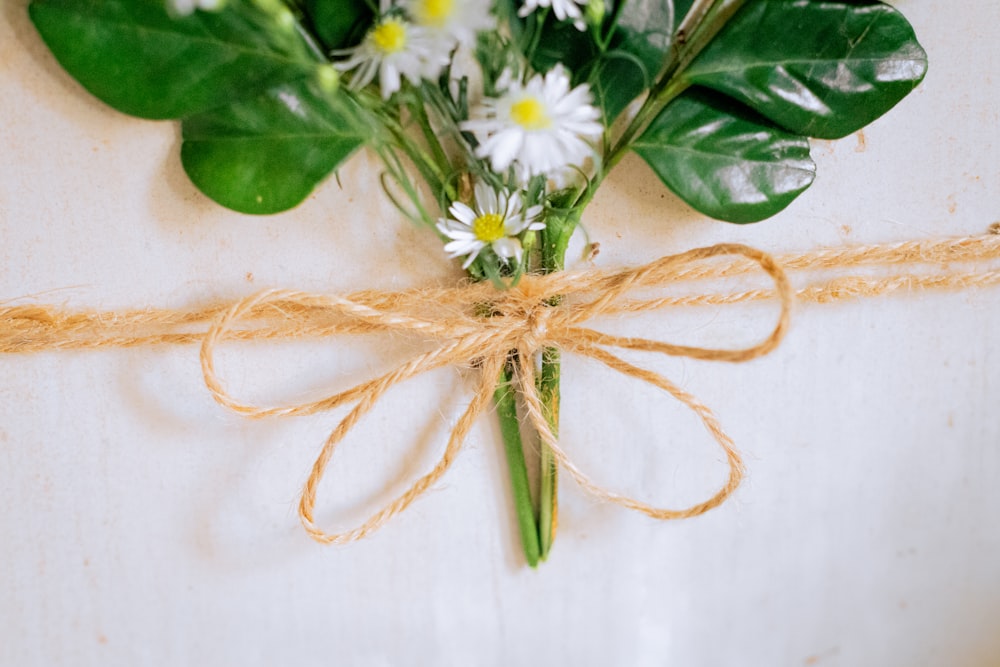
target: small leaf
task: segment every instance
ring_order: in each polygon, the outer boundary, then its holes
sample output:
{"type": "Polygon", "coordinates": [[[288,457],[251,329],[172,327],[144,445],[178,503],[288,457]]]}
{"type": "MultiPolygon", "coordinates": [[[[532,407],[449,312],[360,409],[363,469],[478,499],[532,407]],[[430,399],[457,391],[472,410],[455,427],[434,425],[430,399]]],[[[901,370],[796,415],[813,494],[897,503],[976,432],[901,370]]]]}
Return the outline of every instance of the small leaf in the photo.
{"type": "Polygon", "coordinates": [[[882,3],[866,4],[812,0],[759,0],[748,2],[685,71],[687,81],[711,88],[743,102],[786,129],[805,136],[836,139],[860,129],[892,108],[921,81],[927,69],[927,58],[907,20],[894,9],[882,3]]]}
{"type": "Polygon", "coordinates": [[[327,48],[332,49],[343,48],[359,42],[374,18],[374,12],[368,3],[355,0],[305,0],[305,9],[311,20],[317,34],[327,48]]]}
{"type": "Polygon", "coordinates": [[[315,78],[276,86],[257,98],[187,118],[183,122],[182,163],[190,178],[200,190],[220,204],[240,212],[255,214],[268,214],[290,209],[307,197],[315,186],[365,142],[367,136],[358,111],[344,93],[331,91],[315,78]]]}
{"type": "Polygon", "coordinates": [[[737,223],[757,222],[782,210],[812,183],[816,167],[810,157],[808,140],[780,129],[748,109],[710,91],[692,88],[673,101],[633,145],[634,150],[648,163],[663,182],[693,208],[714,218],[737,223]]]}
{"type": "Polygon", "coordinates": [[[135,116],[156,119],[179,118],[227,104],[279,83],[308,75],[316,69],[318,62],[297,32],[294,17],[280,1],[260,2],[232,0],[219,12],[197,11],[186,17],[170,17],[162,0],[34,0],[29,7],[31,17],[41,36],[63,67],[93,94],[116,109],[135,116]]]}

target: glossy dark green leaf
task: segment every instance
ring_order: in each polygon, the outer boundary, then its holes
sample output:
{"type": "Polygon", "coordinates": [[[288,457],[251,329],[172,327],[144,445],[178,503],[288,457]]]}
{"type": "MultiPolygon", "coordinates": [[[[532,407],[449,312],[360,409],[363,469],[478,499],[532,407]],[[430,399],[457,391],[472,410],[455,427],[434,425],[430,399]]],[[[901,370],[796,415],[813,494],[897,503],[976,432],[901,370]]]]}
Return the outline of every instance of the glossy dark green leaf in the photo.
{"type": "Polygon", "coordinates": [[[809,144],[806,138],[784,131],[750,110],[718,94],[695,88],[685,92],[667,107],[632,147],[646,161],[665,184],[692,207],[711,217],[737,223],[755,222],[771,216],[783,209],[813,182],[816,167],[809,155],[809,144]]]}
{"type": "Polygon", "coordinates": [[[811,0],[751,0],[688,68],[684,76],[691,82],[714,89],[737,99],[787,129],[802,135],[824,138],[839,138],[859,129],[889,110],[919,83],[927,70],[927,58],[907,20],[893,8],[881,3],[854,3],[811,0]]]}
{"type": "Polygon", "coordinates": [[[308,196],[315,186],[360,146],[367,137],[358,112],[346,95],[332,90],[314,78],[278,85],[256,98],[187,118],[183,122],[182,163],[190,178],[201,191],[222,205],[244,213],[269,214],[292,208],[308,196]]]}
{"type": "Polygon", "coordinates": [[[178,118],[226,104],[271,86],[315,72],[318,61],[300,37],[290,11],[278,0],[258,2],[231,0],[221,12],[197,11],[187,17],[173,17],[166,12],[163,0],[34,0],[29,7],[30,15],[41,36],[64,68],[94,95],[122,112],[146,118],[178,118]]]}
{"type": "Polygon", "coordinates": [[[608,124],[652,83],[663,64],[670,47],[673,30],[680,18],[673,15],[673,2],[669,0],[629,0],[620,8],[610,50],[604,53],[591,78],[596,97],[608,124]]]}
{"type": "Polygon", "coordinates": [[[690,10],[693,4],[694,0],[675,0],[674,4],[675,20],[675,28],[679,27],[682,23],[689,10],[690,10]]]}
{"type": "Polygon", "coordinates": [[[317,34],[327,48],[332,49],[342,48],[358,43],[373,20],[374,13],[368,3],[360,0],[305,0],[304,6],[317,34]]]}

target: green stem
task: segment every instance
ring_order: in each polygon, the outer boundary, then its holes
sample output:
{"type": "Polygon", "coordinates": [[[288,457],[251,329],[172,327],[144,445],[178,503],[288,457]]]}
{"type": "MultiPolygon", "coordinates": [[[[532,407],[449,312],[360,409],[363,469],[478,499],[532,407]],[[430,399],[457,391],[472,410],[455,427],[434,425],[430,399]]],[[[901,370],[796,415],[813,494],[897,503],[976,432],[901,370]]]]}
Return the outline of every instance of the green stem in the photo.
{"type": "Polygon", "coordinates": [[[384,186],[385,192],[390,201],[394,204],[401,213],[416,224],[432,224],[433,220],[420,201],[420,197],[402,164],[392,147],[376,145],[374,148],[386,169],[385,174],[389,175],[404,192],[409,199],[416,212],[408,211],[388,188],[384,186]]]}
{"type": "MultiPolygon", "coordinates": [[[[447,177],[447,172],[452,168],[437,134],[431,124],[424,102],[418,98],[418,102],[412,105],[412,111],[424,138],[431,152],[431,159],[437,166],[446,198],[450,202],[457,198],[455,189],[447,177]]],[[[427,91],[434,87],[426,84],[413,91],[419,95],[429,97],[427,91]]]]}
{"type": "Polygon", "coordinates": [[[636,137],[641,135],[662,111],[691,84],[682,75],[687,67],[714,38],[747,0],[696,0],[677,33],[687,35],[683,41],[676,41],[646,99],[635,116],[606,155],[602,171],[595,176],[588,193],[590,199],[602,179],[627,153],[636,137]]]}
{"type": "Polygon", "coordinates": [[[508,359],[497,385],[494,395],[494,400],[498,415],[507,458],[516,513],[526,560],[529,566],[536,567],[541,557],[538,527],[536,523],[532,502],[517,413],[515,396],[511,384],[513,376],[513,361],[508,359]]]}
{"type": "MultiPolygon", "coordinates": [[[[546,559],[553,545],[558,521],[558,468],[551,448],[542,441],[539,445],[539,523],[538,527],[542,560],[546,559]]],[[[541,252],[542,270],[547,273],[563,270],[565,264],[565,256],[569,241],[579,221],[579,214],[582,209],[574,207],[568,214],[551,216],[542,235],[541,252]]],[[[560,356],[557,348],[543,348],[541,368],[537,386],[545,417],[553,434],[558,436],[560,387],[560,356]]],[[[558,305],[561,299],[557,296],[550,300],[550,306],[558,305]]]]}
{"type": "MultiPolygon", "coordinates": [[[[402,151],[416,169],[432,192],[447,192],[448,184],[447,175],[444,170],[447,166],[447,160],[443,167],[419,145],[409,134],[398,119],[383,109],[384,104],[381,99],[362,91],[355,95],[360,107],[368,113],[373,131],[372,147],[384,158],[385,154],[395,154],[396,150],[402,151]]],[[[433,222],[429,217],[428,221],[433,222]]]]}
{"type": "Polygon", "coordinates": [[[545,6],[538,9],[534,13],[534,23],[533,30],[530,36],[530,41],[526,49],[523,50],[529,63],[533,62],[536,51],[540,43],[542,33],[542,29],[551,7],[545,6]]]}
{"type": "MultiPolygon", "coordinates": [[[[540,447],[539,536],[541,560],[545,561],[550,551],[554,540],[558,522],[558,467],[550,447],[542,443],[540,447]]],[[[560,357],[559,350],[555,348],[545,348],[542,353],[542,363],[538,386],[539,394],[548,424],[553,434],[558,436],[560,389],[560,357]]]]}
{"type": "Polygon", "coordinates": [[[406,132],[404,128],[398,127],[394,128],[390,127],[395,142],[406,154],[432,192],[440,192],[445,185],[446,179],[439,166],[406,132]]]}

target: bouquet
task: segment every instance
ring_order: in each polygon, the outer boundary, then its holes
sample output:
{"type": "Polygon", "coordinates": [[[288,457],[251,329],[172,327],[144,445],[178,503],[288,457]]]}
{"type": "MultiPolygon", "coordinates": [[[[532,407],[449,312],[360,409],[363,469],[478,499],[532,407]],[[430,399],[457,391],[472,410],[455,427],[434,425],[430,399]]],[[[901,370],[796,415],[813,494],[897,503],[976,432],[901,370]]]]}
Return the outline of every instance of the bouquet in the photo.
{"type": "MultiPolygon", "coordinates": [[[[248,214],[270,214],[293,208],[358,150],[367,149],[380,158],[382,188],[402,216],[441,238],[441,259],[457,261],[472,280],[503,294],[517,287],[525,277],[562,271],[570,240],[604,179],[629,151],[641,156],[668,189],[705,216],[733,223],[758,222],[782,210],[811,184],[815,175],[808,138],[836,139],[852,133],[888,111],[922,80],[928,61],[905,17],[885,3],[842,0],[384,0],[124,0],[32,0],[29,14],[44,40],[66,70],[95,96],[122,112],[149,119],[179,119],[182,127],[181,159],[188,176],[203,193],[225,207],[248,214]]],[[[547,558],[556,531],[558,454],[552,446],[559,419],[560,355],[553,345],[532,358],[513,348],[490,381],[503,437],[525,557],[531,567],[547,558]],[[537,490],[530,489],[521,418],[526,409],[536,414],[529,423],[540,435],[537,490]],[[519,405],[512,390],[517,375],[535,387],[534,400],[519,405]]],[[[475,316],[486,319],[505,315],[486,297],[475,316]]],[[[545,294],[545,305],[558,308],[563,294],[545,294]]],[[[714,506],[703,502],[690,516],[714,506]]]]}

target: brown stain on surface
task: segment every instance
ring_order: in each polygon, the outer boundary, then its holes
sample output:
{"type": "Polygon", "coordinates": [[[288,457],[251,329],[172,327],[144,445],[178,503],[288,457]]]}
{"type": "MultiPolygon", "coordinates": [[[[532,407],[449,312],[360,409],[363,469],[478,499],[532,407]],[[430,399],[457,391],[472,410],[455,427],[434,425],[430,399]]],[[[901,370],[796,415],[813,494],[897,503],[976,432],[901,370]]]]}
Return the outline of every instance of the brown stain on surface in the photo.
{"type": "Polygon", "coordinates": [[[830,140],[815,140],[814,144],[816,145],[819,150],[823,150],[828,155],[832,156],[835,152],[836,145],[836,141],[830,140]]]}
{"type": "Polygon", "coordinates": [[[863,130],[859,130],[856,134],[857,139],[857,143],[854,149],[855,152],[864,152],[867,147],[867,141],[863,130]]]}
{"type": "Polygon", "coordinates": [[[820,653],[811,655],[805,658],[802,665],[810,666],[819,664],[824,659],[837,656],[840,648],[836,647],[820,653]]]}

